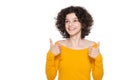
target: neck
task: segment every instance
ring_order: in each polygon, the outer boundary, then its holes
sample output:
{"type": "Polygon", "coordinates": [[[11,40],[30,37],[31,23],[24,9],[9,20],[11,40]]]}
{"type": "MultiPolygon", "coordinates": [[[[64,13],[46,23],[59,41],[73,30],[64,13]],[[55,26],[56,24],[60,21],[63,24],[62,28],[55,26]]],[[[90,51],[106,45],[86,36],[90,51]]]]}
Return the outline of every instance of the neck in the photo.
{"type": "Polygon", "coordinates": [[[69,38],[71,39],[69,40],[70,42],[70,46],[74,47],[78,47],[81,42],[83,39],[82,40],[80,36],[73,36],[69,38]]]}

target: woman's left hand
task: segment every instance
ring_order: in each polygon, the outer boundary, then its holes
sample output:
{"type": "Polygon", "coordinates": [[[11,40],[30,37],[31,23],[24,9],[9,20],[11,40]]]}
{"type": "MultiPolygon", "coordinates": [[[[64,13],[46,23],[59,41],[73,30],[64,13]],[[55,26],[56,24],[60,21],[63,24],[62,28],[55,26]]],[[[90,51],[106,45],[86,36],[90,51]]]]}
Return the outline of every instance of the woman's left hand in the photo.
{"type": "Polygon", "coordinates": [[[96,48],[92,47],[89,47],[88,50],[88,54],[91,58],[95,59],[100,53],[99,49],[100,43],[98,41],[97,46],[96,48]]]}

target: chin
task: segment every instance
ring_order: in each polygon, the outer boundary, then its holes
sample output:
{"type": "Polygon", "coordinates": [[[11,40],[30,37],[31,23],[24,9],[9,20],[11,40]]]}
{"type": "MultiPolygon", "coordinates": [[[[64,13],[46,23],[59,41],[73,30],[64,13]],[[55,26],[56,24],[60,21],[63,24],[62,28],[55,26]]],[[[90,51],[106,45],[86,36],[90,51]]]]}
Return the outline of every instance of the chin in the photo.
{"type": "Polygon", "coordinates": [[[72,33],[72,32],[68,34],[71,36],[79,35],[79,32],[74,33],[76,32],[72,33]]]}

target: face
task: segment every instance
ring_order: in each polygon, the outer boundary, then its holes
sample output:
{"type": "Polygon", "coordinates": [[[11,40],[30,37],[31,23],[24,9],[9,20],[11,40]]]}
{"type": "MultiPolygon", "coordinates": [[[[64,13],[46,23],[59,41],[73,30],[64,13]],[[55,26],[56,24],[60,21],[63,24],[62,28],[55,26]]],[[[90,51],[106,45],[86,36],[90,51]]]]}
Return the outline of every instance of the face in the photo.
{"type": "Polygon", "coordinates": [[[76,13],[71,13],[66,15],[65,26],[66,30],[70,36],[73,36],[79,34],[80,36],[82,26],[81,25],[81,24],[78,19],[76,15],[74,14],[76,13]]]}

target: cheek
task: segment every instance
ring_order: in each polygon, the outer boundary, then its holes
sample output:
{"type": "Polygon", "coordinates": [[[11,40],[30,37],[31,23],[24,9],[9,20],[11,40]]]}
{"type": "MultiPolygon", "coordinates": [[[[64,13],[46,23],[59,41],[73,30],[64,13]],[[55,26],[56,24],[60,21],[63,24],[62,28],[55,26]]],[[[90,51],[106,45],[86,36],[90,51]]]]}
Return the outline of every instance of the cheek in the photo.
{"type": "Polygon", "coordinates": [[[75,25],[81,29],[82,28],[81,24],[77,24],[75,25]]]}
{"type": "Polygon", "coordinates": [[[67,23],[66,25],[65,23],[65,29],[69,28],[68,27],[67,23]]]}

